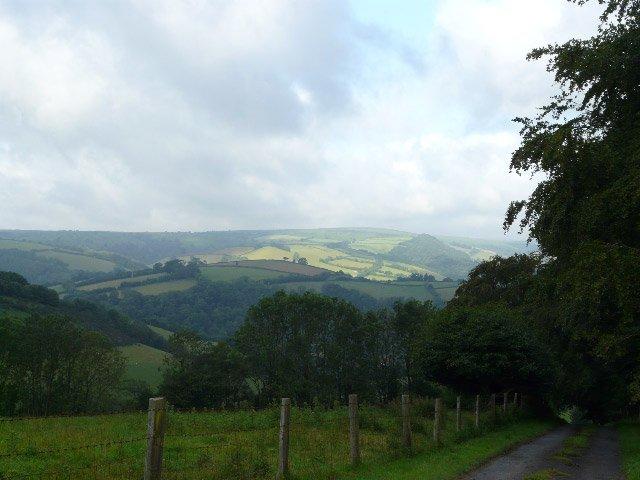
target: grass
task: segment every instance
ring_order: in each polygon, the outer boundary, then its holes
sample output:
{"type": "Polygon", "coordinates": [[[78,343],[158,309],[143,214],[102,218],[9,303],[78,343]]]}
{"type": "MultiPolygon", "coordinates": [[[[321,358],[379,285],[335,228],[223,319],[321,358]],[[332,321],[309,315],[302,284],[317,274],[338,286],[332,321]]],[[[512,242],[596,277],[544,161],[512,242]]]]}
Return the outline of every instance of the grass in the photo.
{"type": "Polygon", "coordinates": [[[372,237],[365,239],[355,241],[350,244],[351,248],[367,251],[373,253],[388,253],[396,246],[403,241],[410,240],[412,236],[399,236],[397,237],[389,236],[387,237],[372,237]]]}
{"type": "Polygon", "coordinates": [[[91,291],[99,289],[108,288],[117,288],[128,283],[143,281],[160,277],[166,274],[162,273],[156,273],[154,274],[142,275],[134,277],[130,277],[121,279],[110,280],[77,287],[77,290],[84,291],[91,291]]]}
{"type": "Polygon", "coordinates": [[[626,475],[626,480],[640,480],[640,424],[632,421],[627,421],[619,424],[618,427],[623,464],[623,468],[626,475]]]}
{"type": "Polygon", "coordinates": [[[48,250],[46,251],[38,251],[38,255],[59,260],[66,264],[70,269],[94,272],[110,272],[116,267],[115,263],[110,261],[86,255],[58,251],[48,250]]]}
{"type": "Polygon", "coordinates": [[[263,268],[257,268],[237,266],[210,266],[208,267],[202,267],[200,270],[204,277],[211,281],[233,281],[245,277],[255,281],[280,278],[287,275],[287,273],[263,268]]]}
{"type": "Polygon", "coordinates": [[[149,328],[154,332],[159,335],[163,338],[167,340],[172,336],[174,335],[174,332],[152,325],[148,325],[149,328]]]}
{"type": "Polygon", "coordinates": [[[133,289],[145,295],[159,295],[159,294],[177,291],[183,291],[193,287],[196,285],[196,281],[192,279],[181,279],[179,280],[174,280],[135,287],[133,289]]]}
{"type": "Polygon", "coordinates": [[[169,354],[161,350],[142,344],[135,344],[126,346],[119,347],[119,349],[127,359],[127,377],[136,380],[141,380],[146,382],[154,389],[161,383],[162,375],[159,368],[164,364],[164,360],[169,354]]]}
{"type": "MultiPolygon", "coordinates": [[[[433,406],[427,401],[418,405],[412,422],[415,448],[412,453],[405,452],[399,441],[401,429],[398,403],[386,408],[361,406],[360,418],[362,465],[355,469],[349,466],[348,417],[346,407],[330,409],[292,408],[290,439],[290,466],[292,479],[332,480],[337,479],[450,479],[474,467],[512,445],[540,434],[550,427],[546,422],[527,420],[505,425],[494,431],[484,431],[477,437],[468,430],[459,435],[452,429],[452,414],[448,417],[443,446],[436,447],[431,440],[431,422],[426,416],[433,406]]],[[[57,480],[65,478],[112,480],[118,478],[141,478],[146,440],[146,412],[112,415],[40,419],[0,422],[0,469],[6,476],[47,474],[46,479],[57,480]],[[86,445],[99,446],[77,449],[86,445]]],[[[213,413],[185,413],[169,412],[164,454],[165,479],[229,479],[266,480],[274,477],[277,460],[279,411],[275,407],[260,411],[225,411],[213,413]]],[[[469,414],[465,414],[465,421],[470,424],[469,414]]]]}
{"type": "Polygon", "coordinates": [[[305,289],[319,292],[325,284],[330,283],[339,285],[345,288],[352,289],[379,299],[398,298],[414,298],[420,300],[433,300],[432,296],[426,288],[424,284],[400,283],[366,282],[358,281],[341,280],[337,281],[325,281],[293,282],[282,285],[289,290],[305,289]]]}
{"type": "Polygon", "coordinates": [[[0,239],[0,249],[6,249],[29,250],[46,250],[51,248],[49,246],[37,243],[22,241],[9,240],[5,239],[0,239]]]}

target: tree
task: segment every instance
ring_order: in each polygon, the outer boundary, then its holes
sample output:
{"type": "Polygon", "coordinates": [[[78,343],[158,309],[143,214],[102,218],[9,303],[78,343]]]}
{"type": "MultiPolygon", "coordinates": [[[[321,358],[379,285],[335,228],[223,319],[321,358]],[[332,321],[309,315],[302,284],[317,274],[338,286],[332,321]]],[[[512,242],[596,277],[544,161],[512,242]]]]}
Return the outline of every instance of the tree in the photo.
{"type": "Polygon", "coordinates": [[[307,265],[308,263],[308,261],[306,257],[300,257],[299,256],[297,264],[298,263],[303,265],[307,265]]]}
{"type": "Polygon", "coordinates": [[[173,355],[167,358],[160,390],[175,406],[182,408],[217,408],[233,405],[242,400],[247,398],[249,389],[245,381],[246,369],[238,352],[226,344],[208,342],[192,332],[178,332],[170,338],[170,351],[173,355]]]}
{"type": "Polygon", "coordinates": [[[0,380],[0,406],[2,415],[44,415],[64,413],[97,412],[112,408],[117,401],[118,390],[125,368],[125,362],[121,355],[103,335],[78,329],[69,319],[59,316],[33,316],[26,319],[8,319],[3,327],[0,358],[0,371],[4,370],[0,380]]]}
{"type": "Polygon", "coordinates": [[[264,385],[263,402],[285,396],[291,397],[300,402],[311,402],[316,398],[328,403],[338,400],[344,401],[349,393],[358,392],[364,397],[373,398],[377,390],[376,374],[382,366],[379,343],[381,327],[375,315],[364,315],[352,305],[344,301],[309,292],[299,295],[280,291],[270,297],[264,298],[248,311],[245,322],[235,336],[236,345],[246,360],[250,375],[264,385]]]}
{"type": "MultiPolygon", "coordinates": [[[[640,285],[637,280],[640,254],[640,70],[637,65],[640,48],[640,2],[636,0],[599,0],[605,7],[598,33],[594,37],[536,49],[529,55],[530,59],[548,58],[548,71],[554,72],[559,91],[535,118],[520,118],[522,142],[512,157],[511,169],[520,174],[542,172],[545,177],[528,199],[512,202],[507,211],[504,224],[506,230],[519,222],[520,229],[528,228],[530,237],[536,240],[545,259],[544,269],[536,276],[530,310],[533,318],[545,325],[568,374],[560,383],[556,396],[566,403],[573,402],[589,409],[598,418],[630,400],[632,394],[625,386],[640,382],[639,359],[636,344],[640,334],[640,285]]],[[[589,0],[573,0],[580,5],[589,0]]]]}
{"type": "Polygon", "coordinates": [[[525,327],[526,323],[518,313],[505,307],[488,305],[481,307],[461,307],[445,309],[426,325],[419,343],[420,349],[417,358],[428,378],[440,383],[471,394],[481,391],[492,392],[516,389],[521,392],[534,391],[538,396],[550,382],[552,377],[544,346],[530,329],[525,327]]]}

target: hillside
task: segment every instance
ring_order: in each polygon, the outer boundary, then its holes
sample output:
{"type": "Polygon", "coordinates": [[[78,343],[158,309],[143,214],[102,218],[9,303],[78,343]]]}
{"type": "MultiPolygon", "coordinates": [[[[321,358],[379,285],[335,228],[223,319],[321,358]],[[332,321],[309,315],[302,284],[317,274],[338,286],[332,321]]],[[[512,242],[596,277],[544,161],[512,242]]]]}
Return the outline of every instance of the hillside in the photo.
{"type": "Polygon", "coordinates": [[[209,264],[249,260],[268,260],[289,261],[304,258],[309,266],[373,280],[391,280],[414,273],[432,275],[437,279],[448,277],[455,279],[463,278],[474,265],[497,254],[506,255],[533,250],[523,242],[482,240],[457,237],[438,237],[386,229],[346,228],[328,229],[185,232],[108,232],[0,230],[0,268],[19,272],[31,281],[48,285],[53,285],[88,279],[109,281],[113,272],[139,270],[158,262],[176,258],[187,260],[194,256],[209,264]]]}
{"type": "Polygon", "coordinates": [[[150,346],[164,348],[165,342],[163,338],[150,329],[146,325],[130,319],[124,316],[113,309],[108,309],[98,304],[81,299],[65,300],[60,300],[56,291],[37,285],[32,285],[19,275],[9,272],[0,272],[0,321],[4,321],[8,318],[22,318],[32,315],[57,315],[69,318],[79,326],[85,329],[100,332],[110,339],[115,345],[127,345],[137,343],[143,343],[150,346]]]}

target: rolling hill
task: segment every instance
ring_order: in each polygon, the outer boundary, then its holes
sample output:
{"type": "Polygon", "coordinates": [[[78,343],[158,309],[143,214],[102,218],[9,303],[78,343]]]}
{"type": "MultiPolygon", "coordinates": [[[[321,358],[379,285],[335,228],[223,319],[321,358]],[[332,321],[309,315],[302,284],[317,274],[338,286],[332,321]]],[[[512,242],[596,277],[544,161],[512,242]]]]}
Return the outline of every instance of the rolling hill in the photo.
{"type": "Polygon", "coordinates": [[[506,255],[533,250],[524,242],[480,240],[460,237],[441,237],[384,229],[356,228],[334,228],[328,229],[189,232],[142,232],[138,233],[116,232],[44,231],[0,230],[0,268],[19,272],[34,282],[49,285],[89,279],[108,281],[112,272],[140,270],[157,262],[175,258],[189,259],[196,257],[209,264],[249,260],[289,260],[305,258],[310,266],[374,280],[390,280],[416,273],[433,275],[436,279],[451,278],[464,278],[469,270],[480,261],[497,254],[506,255]]]}

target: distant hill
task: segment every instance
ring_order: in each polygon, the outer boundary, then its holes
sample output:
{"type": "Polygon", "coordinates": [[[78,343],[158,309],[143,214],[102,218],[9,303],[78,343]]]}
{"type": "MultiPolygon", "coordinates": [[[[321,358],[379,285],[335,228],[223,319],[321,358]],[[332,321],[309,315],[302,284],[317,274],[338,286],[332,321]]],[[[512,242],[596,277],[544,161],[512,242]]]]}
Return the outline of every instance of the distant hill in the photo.
{"type": "Polygon", "coordinates": [[[386,229],[358,228],[335,228],[329,229],[273,230],[192,232],[149,232],[129,233],[125,232],[0,230],[0,269],[17,271],[33,282],[49,285],[53,285],[89,279],[109,281],[113,272],[135,271],[172,258],[188,259],[194,256],[209,264],[225,262],[252,260],[274,260],[291,262],[304,257],[309,266],[373,280],[391,280],[415,273],[432,275],[439,280],[448,277],[454,279],[463,278],[474,265],[497,254],[506,255],[533,250],[524,242],[480,240],[460,237],[438,237],[386,229]]]}

